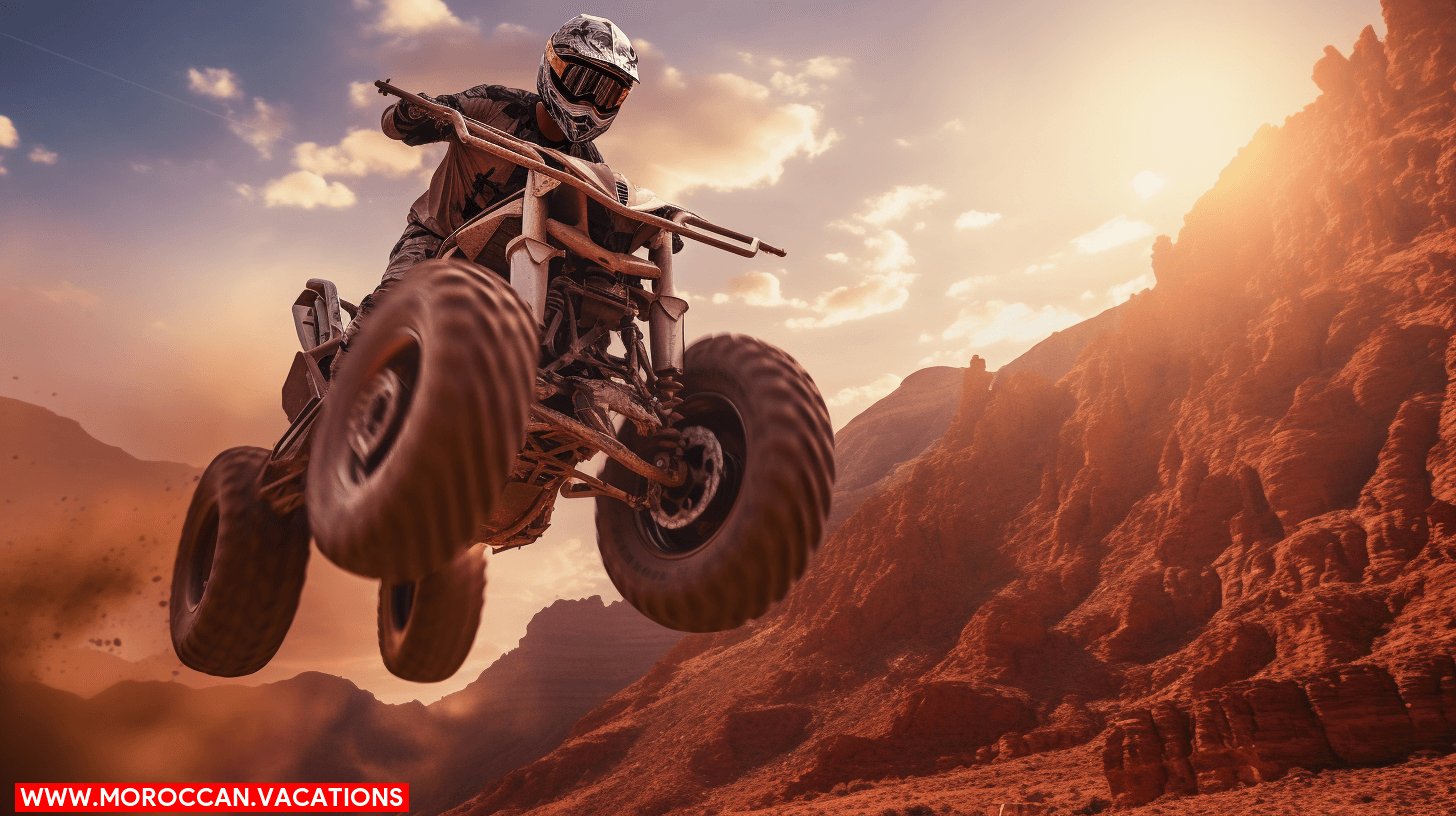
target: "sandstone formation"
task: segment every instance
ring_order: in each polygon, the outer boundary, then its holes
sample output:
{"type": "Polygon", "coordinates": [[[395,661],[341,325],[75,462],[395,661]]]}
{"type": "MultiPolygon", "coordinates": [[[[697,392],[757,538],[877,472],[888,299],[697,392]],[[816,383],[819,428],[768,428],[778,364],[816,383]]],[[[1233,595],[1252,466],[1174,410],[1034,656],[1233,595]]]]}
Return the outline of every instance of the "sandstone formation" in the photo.
{"type": "MultiPolygon", "coordinates": [[[[942,438],[957,412],[963,387],[965,369],[937,366],[913,372],[891,393],[851,420],[835,437],[837,475],[828,527],[831,531],[852,514],[864,500],[899,482],[909,471],[901,466],[914,460],[942,438]]],[[[1022,370],[1035,371],[1053,383],[1069,372],[1082,350],[1095,339],[1117,329],[1125,304],[1110,309],[1046,338],[995,372],[993,383],[1022,370]]]]}
{"type": "Polygon", "coordinates": [[[1449,659],[1456,649],[1456,279],[1456,7],[1448,0],[1386,0],[1386,41],[1365,29],[1348,59],[1332,48],[1314,69],[1322,96],[1279,127],[1263,127],[1188,215],[1177,240],[1158,238],[1152,260],[1158,285],[1123,308],[1117,329],[1092,340],[1058,382],[1027,369],[998,380],[973,364],[946,435],[882,493],[866,499],[826,542],[805,581],[769,616],[733,632],[686,638],[644,678],[580,721],[560,749],[485,789],[468,813],[702,813],[779,805],[870,780],[955,774],[958,767],[1034,762],[1101,733],[1107,784],[1128,805],[1162,793],[1208,792],[1301,769],[1391,762],[1414,750],[1450,750],[1449,659]]]}
{"type": "Polygon", "coordinates": [[[914,459],[942,437],[955,414],[960,397],[963,369],[939,366],[917,371],[905,378],[894,391],[854,418],[835,435],[836,475],[829,527],[837,527],[867,498],[885,490],[897,467],[914,459]]]}
{"type": "Polygon", "coordinates": [[[1240,682],[1200,696],[1188,704],[1164,703],[1126,713],[1110,731],[1104,745],[1104,771],[1118,804],[1142,804],[1166,793],[1184,795],[1215,792],[1282,778],[1292,771],[1389,763],[1418,751],[1448,753],[1456,740],[1456,668],[1447,656],[1400,665],[1394,672],[1369,664],[1345,664],[1299,681],[1262,679],[1240,682]]]}

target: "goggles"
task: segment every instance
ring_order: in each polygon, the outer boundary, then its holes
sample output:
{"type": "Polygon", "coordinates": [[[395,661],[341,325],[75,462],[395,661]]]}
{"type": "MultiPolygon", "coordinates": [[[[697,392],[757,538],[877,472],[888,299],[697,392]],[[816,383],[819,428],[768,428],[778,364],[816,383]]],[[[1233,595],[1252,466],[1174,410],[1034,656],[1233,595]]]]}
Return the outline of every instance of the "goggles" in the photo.
{"type": "Polygon", "coordinates": [[[554,86],[562,95],[575,104],[588,104],[604,113],[616,111],[628,95],[631,88],[612,75],[596,67],[572,60],[563,59],[553,48],[548,46],[546,56],[551,72],[554,86]]]}

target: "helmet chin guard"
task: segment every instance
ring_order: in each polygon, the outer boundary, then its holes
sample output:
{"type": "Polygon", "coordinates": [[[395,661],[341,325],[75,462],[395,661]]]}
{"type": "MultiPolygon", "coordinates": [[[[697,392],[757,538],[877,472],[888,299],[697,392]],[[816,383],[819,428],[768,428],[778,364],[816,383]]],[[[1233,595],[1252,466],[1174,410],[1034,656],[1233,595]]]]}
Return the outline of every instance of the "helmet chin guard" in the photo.
{"type": "Polygon", "coordinates": [[[538,70],[537,89],[548,114],[571,142],[583,142],[599,136],[609,128],[629,90],[638,81],[636,53],[624,32],[608,19],[582,14],[571,19],[549,38],[538,70]]]}

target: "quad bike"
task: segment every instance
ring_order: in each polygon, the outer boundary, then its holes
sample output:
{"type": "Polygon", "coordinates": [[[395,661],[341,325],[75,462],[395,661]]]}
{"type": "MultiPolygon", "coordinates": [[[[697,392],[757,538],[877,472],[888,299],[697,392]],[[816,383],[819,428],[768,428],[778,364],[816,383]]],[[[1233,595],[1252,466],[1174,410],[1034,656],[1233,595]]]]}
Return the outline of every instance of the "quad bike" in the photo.
{"type": "Polygon", "coordinates": [[[685,301],[674,294],[673,255],[684,237],[746,257],[783,251],[669,205],[606,167],[527,143],[428,100],[377,81],[380,92],[405,99],[451,126],[459,144],[503,158],[526,170],[525,188],[475,216],[445,240],[435,259],[420,263],[368,317],[335,367],[344,337],[343,313],[358,314],[327,280],[311,280],[292,308],[301,346],[281,393],[290,426],[272,450],[236,448],[220,453],[201,477],[186,518],[174,570],[170,608],[173,644],[183,663],[206,673],[231,677],[258,671],[274,656],[291,624],[303,585],[311,537],[325,556],[347,570],[380,580],[377,631],[385,665],[399,677],[424,682],[446,679],[463,663],[478,629],[485,582],[484,553],[525,546],[544,534],[557,499],[595,498],[599,548],[605,569],[624,598],[660,625],[693,632],[728,630],[764,613],[803,572],[828,515],[834,471],[832,434],[825,404],[808,374],[788,354],[755,339],[729,333],[684,346],[685,301]],[[579,468],[598,453],[607,461],[597,476],[579,468]]]}

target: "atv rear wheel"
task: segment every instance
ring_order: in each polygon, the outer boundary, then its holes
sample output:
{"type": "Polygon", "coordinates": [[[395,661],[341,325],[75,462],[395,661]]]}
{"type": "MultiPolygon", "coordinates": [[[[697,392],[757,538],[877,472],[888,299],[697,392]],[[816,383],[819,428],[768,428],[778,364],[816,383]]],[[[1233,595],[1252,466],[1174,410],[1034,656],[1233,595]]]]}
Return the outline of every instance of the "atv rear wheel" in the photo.
{"type": "MultiPolygon", "coordinates": [[[[818,546],[829,507],[834,476],[833,437],[826,406],[808,374],[789,355],[759,340],[739,335],[719,335],[699,341],[686,350],[679,422],[689,478],[683,486],[666,490],[652,486],[653,508],[639,511],[615,499],[600,497],[595,501],[598,542],[606,572],[624,598],[650,619],[674,629],[695,632],[723,631],[763,614],[805,570],[810,551],[818,546]]],[[[649,483],[610,459],[603,472],[604,480],[638,494],[648,493],[649,483]]],[[[637,450],[641,447],[631,424],[623,428],[622,441],[637,450]]]]}
{"type": "Polygon", "coordinates": [[[373,578],[419,579],[447,566],[466,547],[495,504],[521,448],[528,405],[532,400],[538,350],[537,325],[526,304],[503,278],[474,265],[453,260],[431,260],[420,263],[362,325],[325,400],[313,442],[306,491],[309,518],[319,550],[344,569],[373,578]]]}
{"type": "Polygon", "coordinates": [[[259,495],[259,476],[270,454],[262,448],[238,447],[221,452],[201,475],[185,519],[174,568],[170,601],[170,623],[173,646],[180,660],[189,667],[214,676],[234,677],[254,673],[270,662],[290,628],[304,583],[309,552],[309,532],[306,513],[301,509],[280,517],[259,495]]]}
{"type": "Polygon", "coordinates": [[[486,583],[484,545],[467,549],[445,568],[417,581],[382,581],[379,594],[378,621],[379,646],[386,667],[397,676],[414,682],[437,682],[447,679],[457,671],[468,655],[479,626],[486,583]]]}

